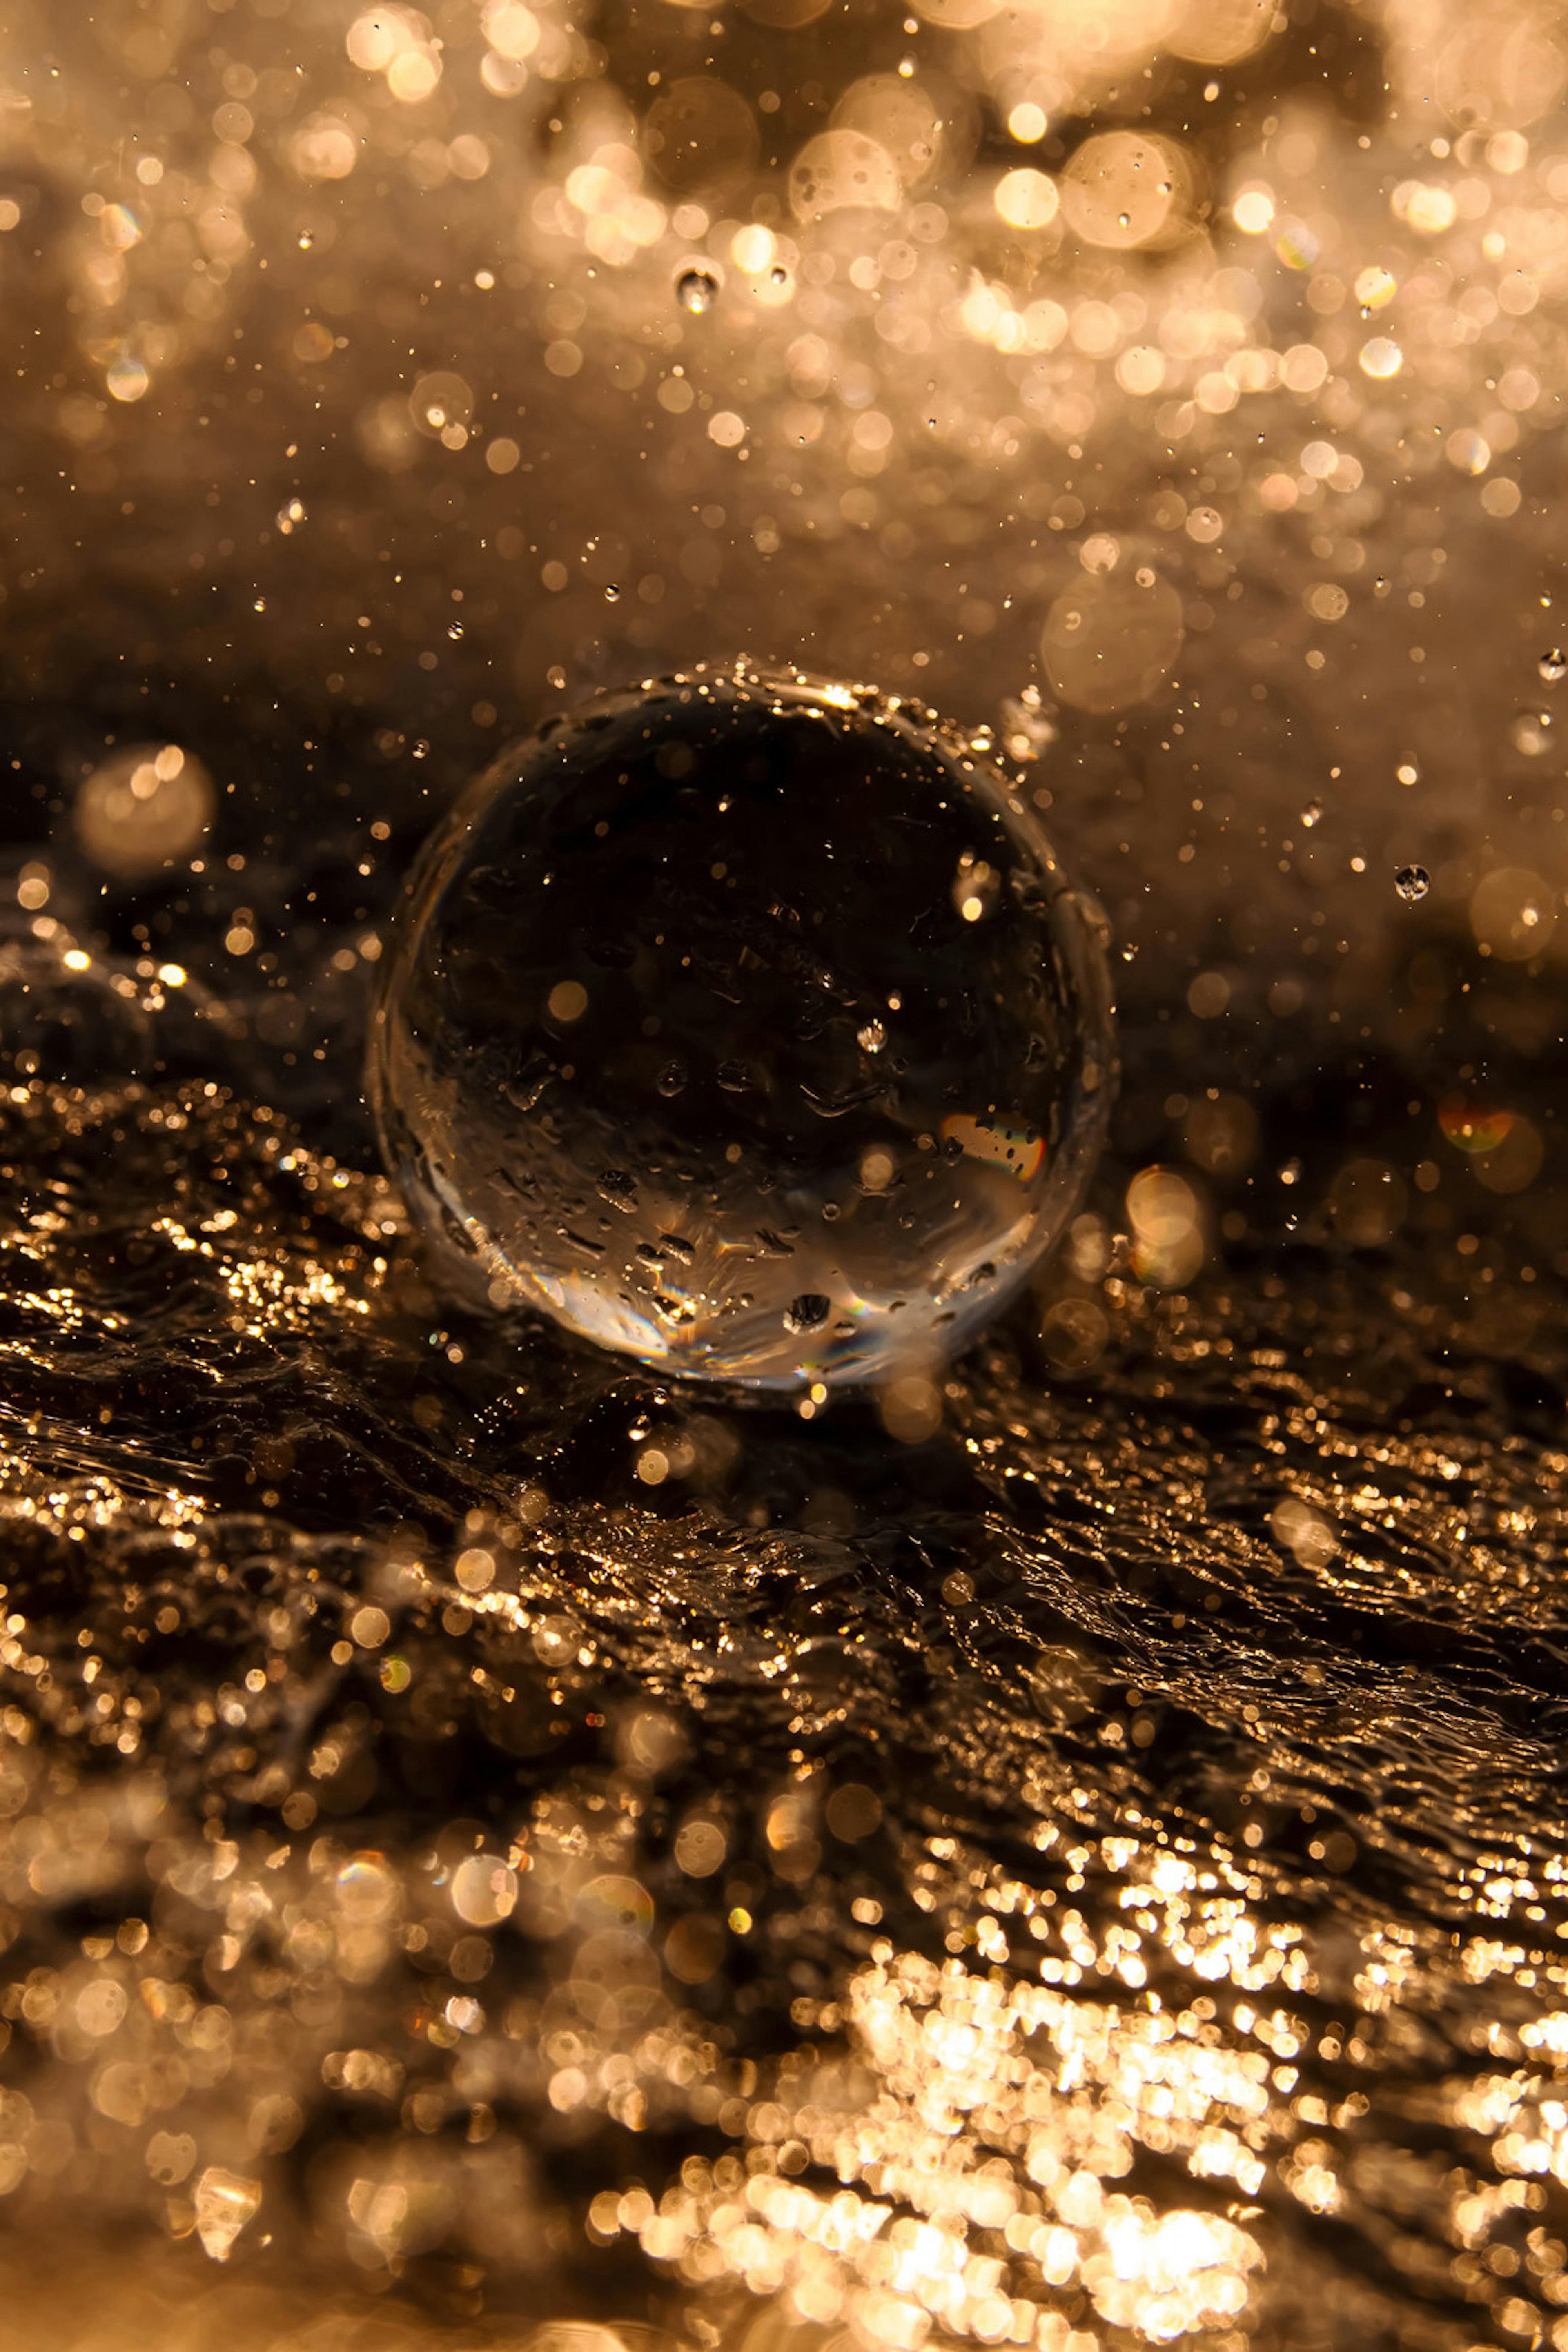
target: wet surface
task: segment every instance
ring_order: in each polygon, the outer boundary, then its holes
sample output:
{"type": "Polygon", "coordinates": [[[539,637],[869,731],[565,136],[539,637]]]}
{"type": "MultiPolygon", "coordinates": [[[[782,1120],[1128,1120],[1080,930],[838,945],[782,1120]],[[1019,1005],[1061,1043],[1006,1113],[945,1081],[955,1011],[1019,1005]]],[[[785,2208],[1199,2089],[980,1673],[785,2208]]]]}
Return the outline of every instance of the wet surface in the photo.
{"type": "Polygon", "coordinates": [[[0,2279],[24,2347],[465,2347],[921,2346],[1447,2352],[1568,2342],[1563,1547],[1568,1221],[1556,1130],[1563,993],[1555,509],[1563,343],[1561,35],[1535,13],[995,8],[953,0],[846,21],[798,6],[343,12],[267,6],[14,23],[4,61],[0,270],[7,362],[0,987],[0,2279]],[[359,1086],[395,899],[430,825],[500,741],[591,692],[736,651],[922,697],[989,742],[1110,919],[1125,1075],[1106,1159],[1058,1257],[968,1355],[801,1412],[658,1381],[507,1307],[461,1303],[383,1177],[359,1086]]]}
{"type": "Polygon", "coordinates": [[[16,2217],[163,2226],[256,2269],[395,2282],[436,2315],[645,2312],[638,2246],[721,2326],[733,2283],[793,2300],[797,2324],[1058,2341],[1248,2329],[1262,2341],[1473,2343],[1553,2305],[1562,2036],[1563,1373],[1556,1288],[1479,1250],[1352,1252],[1325,1234],[1163,1297],[1124,1273],[1069,1274],[942,1384],[940,1431],[902,1444],[853,1402],[813,1425],[757,1407],[668,1393],[538,1328],[434,1313],[392,1196],[300,1146],[285,1122],[197,1087],[26,1093],[6,1115],[6,2156],[16,2217]],[[1093,1375],[1064,1379],[1055,1353],[1098,1341],[1093,1375]]]}

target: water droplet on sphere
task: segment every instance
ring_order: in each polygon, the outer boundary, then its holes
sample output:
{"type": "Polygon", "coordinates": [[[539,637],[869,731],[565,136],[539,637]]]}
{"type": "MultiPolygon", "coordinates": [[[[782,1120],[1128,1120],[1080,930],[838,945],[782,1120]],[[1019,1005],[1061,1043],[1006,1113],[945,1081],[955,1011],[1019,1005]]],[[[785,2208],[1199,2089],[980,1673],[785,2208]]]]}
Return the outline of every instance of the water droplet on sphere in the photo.
{"type": "Polygon", "coordinates": [[[1394,882],[1397,894],[1406,903],[1417,902],[1426,896],[1430,887],[1430,875],[1425,867],[1414,864],[1402,866],[1395,872],[1394,882]]]}
{"type": "Polygon", "coordinates": [[[579,1334],[675,1373],[770,1386],[875,1381],[963,1344],[1020,1285],[1073,1214],[1104,1135],[1115,1065],[1104,950],[1041,831],[1003,773],[920,710],[797,675],[739,665],[614,693],[521,746],[462,796],[418,869],[383,978],[369,1079],[384,1148],[449,1283],[541,1309],[579,1334]]]}
{"type": "Polygon", "coordinates": [[[1568,673],[1568,657],[1561,648],[1553,647],[1541,656],[1537,665],[1539,674],[1544,683],[1554,685],[1560,683],[1568,673]]]}
{"type": "Polygon", "coordinates": [[[677,281],[676,291],[679,303],[688,312],[697,316],[704,315],[717,300],[720,290],[719,280],[710,270],[700,268],[691,268],[682,272],[677,281]]]}

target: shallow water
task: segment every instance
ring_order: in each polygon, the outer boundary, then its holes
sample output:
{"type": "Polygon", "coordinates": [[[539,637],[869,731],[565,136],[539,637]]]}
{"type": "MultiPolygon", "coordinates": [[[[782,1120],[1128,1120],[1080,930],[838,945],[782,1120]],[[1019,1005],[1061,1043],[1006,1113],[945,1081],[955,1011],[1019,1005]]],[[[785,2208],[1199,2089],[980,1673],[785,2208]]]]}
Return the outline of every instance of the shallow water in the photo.
{"type": "Polygon", "coordinates": [[[1563,1843],[1562,1355],[1556,1280],[1448,1241],[1355,1253],[1324,1231],[1280,1252],[1245,1246],[1184,1293],[1069,1270],[947,1380],[936,1433],[901,1444],[853,1402],[816,1422],[649,1384],[543,1328],[438,1314],[391,1196],[215,1083],[60,1090],[35,1078],[5,1110],[6,1906],[6,2209],[25,2231],[169,2231],[238,2265],[260,2335],[357,2282],[452,2323],[574,2313],[732,2333],[743,2286],[784,2326],[913,2343],[926,2326],[979,2341],[1447,2344],[1530,2340],[1568,2290],[1562,2264],[1563,1843]],[[1092,1339],[1093,1370],[1064,1378],[1040,1331],[1092,1339]]]}

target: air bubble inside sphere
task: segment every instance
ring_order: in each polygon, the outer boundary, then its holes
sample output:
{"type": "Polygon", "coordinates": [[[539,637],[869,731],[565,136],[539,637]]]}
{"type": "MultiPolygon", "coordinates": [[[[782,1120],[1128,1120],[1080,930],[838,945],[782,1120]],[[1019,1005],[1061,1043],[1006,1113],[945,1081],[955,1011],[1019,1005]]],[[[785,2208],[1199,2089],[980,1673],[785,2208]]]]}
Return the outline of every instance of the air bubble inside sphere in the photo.
{"type": "Polygon", "coordinates": [[[670,1373],[769,1387],[878,1381],[952,1351],[1016,1291],[1074,1211],[1103,1138],[1115,1074],[1102,918],[1069,884],[1019,786],[921,708],[855,688],[740,666],[646,685],[549,723],[471,786],[427,846],[408,887],[374,1023],[369,1086],[386,1158],[439,1252],[492,1300],[538,1307],[579,1334],[670,1373]]]}

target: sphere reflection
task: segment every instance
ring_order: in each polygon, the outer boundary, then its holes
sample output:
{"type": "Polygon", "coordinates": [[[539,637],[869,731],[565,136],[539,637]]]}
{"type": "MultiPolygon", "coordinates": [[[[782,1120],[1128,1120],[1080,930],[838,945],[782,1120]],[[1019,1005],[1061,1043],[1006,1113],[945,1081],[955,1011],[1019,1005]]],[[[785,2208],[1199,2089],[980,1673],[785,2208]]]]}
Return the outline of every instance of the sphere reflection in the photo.
{"type": "Polygon", "coordinates": [[[873,1380],[950,1350],[1013,1292],[1074,1210],[1104,1132],[1114,1072],[1100,919],[1068,882],[1020,793],[987,758],[918,708],[871,692],[741,666],[645,685],[552,722],[476,782],[433,839],[410,883],[374,1022],[369,1085],[387,1160],[441,1252],[488,1283],[490,1298],[538,1307],[579,1333],[675,1372],[772,1386],[873,1380]]]}

